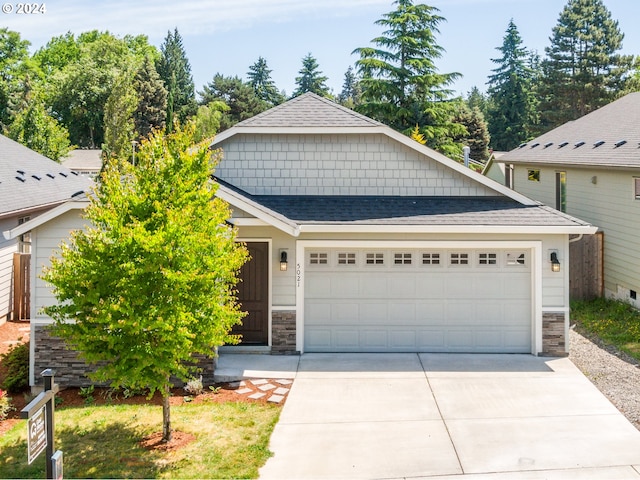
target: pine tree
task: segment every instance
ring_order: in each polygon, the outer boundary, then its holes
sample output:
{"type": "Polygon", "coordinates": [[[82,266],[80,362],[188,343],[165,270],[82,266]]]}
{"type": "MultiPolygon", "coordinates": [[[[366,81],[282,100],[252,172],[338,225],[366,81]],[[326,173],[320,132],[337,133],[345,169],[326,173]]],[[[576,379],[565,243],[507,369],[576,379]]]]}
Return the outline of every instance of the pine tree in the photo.
{"type": "Polygon", "coordinates": [[[489,156],[489,151],[488,149],[490,138],[488,127],[483,114],[477,107],[469,108],[465,102],[460,102],[457,107],[457,111],[454,120],[466,128],[466,133],[461,136],[456,140],[470,148],[470,157],[477,161],[484,162],[488,160],[489,156]]]}
{"type": "Polygon", "coordinates": [[[388,29],[371,41],[378,47],[367,47],[354,50],[361,57],[356,62],[362,90],[361,102],[357,110],[406,134],[417,124],[427,139],[429,146],[451,155],[456,155],[462,148],[453,144],[452,137],[464,130],[451,121],[454,111],[447,101],[453,93],[448,87],[461,75],[457,73],[439,73],[434,61],[442,56],[443,48],[436,43],[435,36],[438,31],[438,25],[446,19],[438,14],[439,9],[423,4],[414,4],[412,0],[395,0],[396,10],[386,14],[376,24],[388,29]]]}
{"type": "Polygon", "coordinates": [[[173,123],[176,119],[183,125],[188,118],[196,113],[197,107],[195,99],[195,88],[191,72],[191,68],[183,46],[182,38],[176,27],[173,33],[169,31],[161,47],[161,56],[157,66],[158,73],[168,92],[166,123],[167,132],[171,132],[173,128],[173,123]]]}
{"type": "Polygon", "coordinates": [[[292,98],[308,92],[311,92],[323,97],[329,97],[329,90],[325,82],[327,81],[328,77],[320,75],[323,73],[319,69],[318,61],[309,52],[302,60],[302,67],[299,72],[300,76],[296,77],[295,82],[297,87],[292,96],[292,98]]]}
{"type": "Polygon", "coordinates": [[[274,81],[272,80],[271,75],[272,70],[268,68],[266,60],[262,57],[259,57],[255,63],[249,67],[249,71],[247,75],[249,79],[249,84],[254,90],[258,98],[268,103],[272,106],[278,105],[284,102],[285,98],[277,89],[274,81]]]}
{"type": "Polygon", "coordinates": [[[134,87],[136,91],[138,99],[138,103],[135,111],[133,117],[138,139],[145,138],[155,129],[165,129],[165,125],[167,110],[167,91],[154,66],[149,57],[145,57],[144,61],[137,73],[134,82],[134,87]]]}
{"type": "Polygon", "coordinates": [[[632,66],[632,57],[619,54],[624,36],[619,27],[618,22],[613,20],[610,12],[601,0],[569,0],[560,15],[557,24],[553,29],[550,46],[545,49],[546,57],[542,63],[543,74],[541,86],[541,113],[544,129],[550,129],[569,121],[580,117],[612,101],[625,87],[625,78],[632,66]]]}
{"type": "Polygon", "coordinates": [[[360,89],[358,77],[354,72],[354,68],[350,65],[344,77],[344,81],[341,93],[337,97],[338,102],[344,106],[352,109],[360,102],[360,89]]]}
{"type": "Polygon", "coordinates": [[[531,54],[524,46],[515,23],[511,20],[504,36],[502,46],[496,48],[501,54],[501,58],[491,59],[497,66],[489,77],[488,86],[489,106],[487,116],[493,149],[503,151],[511,150],[527,139],[532,136],[533,129],[536,123],[536,100],[533,86],[534,72],[529,65],[531,54]]]}

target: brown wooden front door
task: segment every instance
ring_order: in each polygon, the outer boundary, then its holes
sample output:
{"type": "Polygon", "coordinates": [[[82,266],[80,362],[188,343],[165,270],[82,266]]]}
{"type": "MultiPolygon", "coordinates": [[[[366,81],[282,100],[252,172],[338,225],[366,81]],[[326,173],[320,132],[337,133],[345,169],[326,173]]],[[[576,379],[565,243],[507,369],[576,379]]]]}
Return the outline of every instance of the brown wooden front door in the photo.
{"type": "Polygon", "coordinates": [[[237,325],[233,328],[232,333],[242,335],[241,344],[268,345],[268,307],[269,303],[268,298],[269,246],[268,242],[250,242],[246,244],[251,258],[242,268],[240,274],[241,280],[238,284],[238,299],[243,311],[249,314],[243,318],[241,325],[237,325]]]}

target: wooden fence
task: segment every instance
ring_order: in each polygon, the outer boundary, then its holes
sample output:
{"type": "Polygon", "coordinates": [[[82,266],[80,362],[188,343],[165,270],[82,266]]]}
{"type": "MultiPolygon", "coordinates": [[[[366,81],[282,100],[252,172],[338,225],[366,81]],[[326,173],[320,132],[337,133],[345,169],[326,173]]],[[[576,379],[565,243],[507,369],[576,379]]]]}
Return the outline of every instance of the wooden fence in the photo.
{"type": "Polygon", "coordinates": [[[12,319],[15,321],[30,319],[30,264],[31,254],[15,253],[13,260],[13,310],[12,319]]]}
{"type": "Polygon", "coordinates": [[[569,273],[570,279],[570,299],[575,300],[587,300],[603,296],[604,288],[603,261],[604,232],[597,232],[596,234],[590,235],[585,235],[579,240],[570,243],[569,254],[569,259],[570,269],[569,273]]]}

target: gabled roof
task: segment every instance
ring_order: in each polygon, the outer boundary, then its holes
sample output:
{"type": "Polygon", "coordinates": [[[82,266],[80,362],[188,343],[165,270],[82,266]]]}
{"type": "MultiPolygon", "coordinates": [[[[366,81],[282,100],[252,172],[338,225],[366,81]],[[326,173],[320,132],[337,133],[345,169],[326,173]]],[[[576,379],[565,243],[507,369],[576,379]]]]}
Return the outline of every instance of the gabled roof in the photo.
{"type": "Polygon", "coordinates": [[[93,183],[90,179],[74,173],[69,169],[42,155],[0,134],[0,217],[17,214],[41,208],[52,207],[68,200],[88,190],[93,183]]]}
{"type": "Polygon", "coordinates": [[[75,149],[68,153],[68,155],[62,159],[62,165],[72,170],[94,171],[99,172],[101,169],[103,164],[102,155],[102,150],[98,149],[75,149]]]}
{"type": "Polygon", "coordinates": [[[587,115],[558,127],[524,144],[501,157],[500,162],[517,164],[518,163],[567,165],[631,168],[640,168],[640,92],[629,94],[587,115]]]}

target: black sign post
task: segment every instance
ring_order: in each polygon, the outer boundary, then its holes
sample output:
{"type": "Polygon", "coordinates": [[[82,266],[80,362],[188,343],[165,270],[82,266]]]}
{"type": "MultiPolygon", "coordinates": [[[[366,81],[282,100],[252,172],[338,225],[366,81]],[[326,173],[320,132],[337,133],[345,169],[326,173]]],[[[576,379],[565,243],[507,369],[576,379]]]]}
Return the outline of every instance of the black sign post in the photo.
{"type": "Polygon", "coordinates": [[[41,374],[44,379],[44,390],[21,411],[21,418],[29,420],[28,425],[28,455],[30,464],[44,449],[46,452],[46,479],[53,479],[54,432],[54,413],[55,395],[58,390],[58,386],[54,384],[54,370],[48,369],[41,374]],[[44,412],[44,425],[42,416],[44,412]]]}

